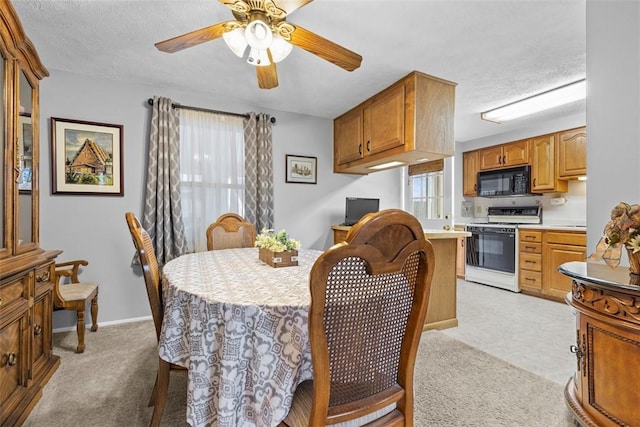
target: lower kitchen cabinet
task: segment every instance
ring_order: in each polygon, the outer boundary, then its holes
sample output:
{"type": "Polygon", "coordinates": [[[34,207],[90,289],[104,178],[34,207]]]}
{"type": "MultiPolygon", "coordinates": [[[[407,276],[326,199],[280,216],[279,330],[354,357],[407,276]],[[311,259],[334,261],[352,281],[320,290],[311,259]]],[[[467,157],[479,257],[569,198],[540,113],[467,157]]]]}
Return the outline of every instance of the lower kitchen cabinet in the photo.
{"type": "Polygon", "coordinates": [[[557,271],[558,267],[565,262],[576,261],[584,261],[586,257],[586,231],[569,231],[549,229],[519,229],[519,283],[522,292],[528,294],[542,297],[562,302],[567,294],[571,289],[571,280],[557,271]]]}
{"type": "MultiPolygon", "coordinates": [[[[465,272],[466,254],[465,250],[466,246],[466,237],[459,237],[457,243],[456,266],[456,273],[458,278],[465,279],[465,272]]],[[[454,228],[455,231],[464,231],[465,229],[464,225],[455,225],[454,228]]]]}

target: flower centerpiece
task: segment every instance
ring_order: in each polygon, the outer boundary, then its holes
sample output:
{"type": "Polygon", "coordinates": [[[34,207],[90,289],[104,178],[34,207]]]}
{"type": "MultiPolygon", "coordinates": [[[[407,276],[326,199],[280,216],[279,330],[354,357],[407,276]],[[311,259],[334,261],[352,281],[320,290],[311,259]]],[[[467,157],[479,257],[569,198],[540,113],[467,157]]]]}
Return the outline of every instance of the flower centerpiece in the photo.
{"type": "Polygon", "coordinates": [[[273,229],[263,228],[260,234],[256,236],[255,246],[259,247],[259,259],[273,267],[295,266],[298,265],[298,250],[301,246],[299,241],[291,238],[284,229],[277,232],[273,229]]]}
{"type": "Polygon", "coordinates": [[[590,261],[596,261],[601,259],[609,266],[614,268],[619,264],[623,247],[626,249],[629,257],[630,271],[635,274],[640,274],[640,204],[636,204],[630,205],[621,201],[611,212],[610,220],[606,225],[604,229],[604,233],[597,245],[596,250],[589,258],[590,261]]]}

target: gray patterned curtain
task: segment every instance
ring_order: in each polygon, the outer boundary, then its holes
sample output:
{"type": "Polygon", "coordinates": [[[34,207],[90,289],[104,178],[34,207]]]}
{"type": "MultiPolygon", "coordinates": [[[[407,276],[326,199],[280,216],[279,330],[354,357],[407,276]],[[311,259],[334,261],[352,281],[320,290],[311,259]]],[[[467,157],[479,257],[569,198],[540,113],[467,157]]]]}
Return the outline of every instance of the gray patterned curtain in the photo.
{"type": "Polygon", "coordinates": [[[154,243],[154,247],[159,264],[163,265],[172,259],[188,252],[182,217],[179,174],[180,170],[179,133],[179,117],[172,105],[171,99],[162,97],[154,97],[153,102],[148,153],[148,163],[142,225],[146,229],[154,243]]]}
{"type": "Polygon", "coordinates": [[[245,218],[256,226],[257,233],[264,228],[273,228],[274,219],[272,142],[272,130],[269,115],[250,112],[244,122],[245,154],[245,218]]]}

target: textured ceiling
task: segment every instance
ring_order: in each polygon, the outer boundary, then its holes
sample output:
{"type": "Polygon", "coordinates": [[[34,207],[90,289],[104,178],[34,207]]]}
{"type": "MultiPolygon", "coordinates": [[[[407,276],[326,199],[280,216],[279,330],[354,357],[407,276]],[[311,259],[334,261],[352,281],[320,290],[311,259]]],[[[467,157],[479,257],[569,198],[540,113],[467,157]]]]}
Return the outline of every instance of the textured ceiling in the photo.
{"type": "Polygon", "coordinates": [[[51,74],[58,70],[110,79],[210,94],[212,99],[235,98],[262,108],[288,111],[328,118],[334,118],[413,70],[417,70],[458,83],[456,94],[455,140],[464,141],[530,126],[533,122],[561,115],[584,113],[584,102],[500,125],[480,120],[478,113],[585,77],[585,0],[438,0],[365,0],[315,0],[288,16],[288,20],[361,54],[363,58],[361,67],[350,73],[295,46],[291,55],[278,65],[279,87],[269,90],[258,89],[254,68],[231,53],[221,38],[171,55],[158,51],[154,43],[232,18],[230,10],[217,1],[171,0],[14,0],[14,5],[25,29],[51,74]]]}

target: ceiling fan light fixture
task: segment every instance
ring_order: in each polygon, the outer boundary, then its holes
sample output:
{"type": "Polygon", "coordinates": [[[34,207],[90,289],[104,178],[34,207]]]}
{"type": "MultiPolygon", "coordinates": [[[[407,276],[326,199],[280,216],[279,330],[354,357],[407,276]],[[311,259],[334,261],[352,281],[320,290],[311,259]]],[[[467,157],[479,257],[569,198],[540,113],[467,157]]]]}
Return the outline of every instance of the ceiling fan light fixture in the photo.
{"type": "Polygon", "coordinates": [[[291,52],[294,46],[288,42],[278,34],[273,34],[273,40],[270,47],[271,56],[274,63],[277,63],[285,59],[291,52]]]}
{"type": "Polygon", "coordinates": [[[245,52],[248,45],[244,35],[244,30],[241,28],[237,28],[233,30],[223,33],[223,38],[226,44],[233,53],[239,57],[243,57],[245,52]]]}
{"type": "Polygon", "coordinates": [[[266,49],[258,49],[251,46],[247,61],[248,63],[255,66],[266,66],[271,65],[268,54],[266,49]]]}
{"type": "Polygon", "coordinates": [[[273,34],[271,28],[263,21],[259,19],[255,19],[248,23],[244,31],[244,35],[248,44],[253,48],[264,50],[270,47],[273,39],[273,34]]]}

